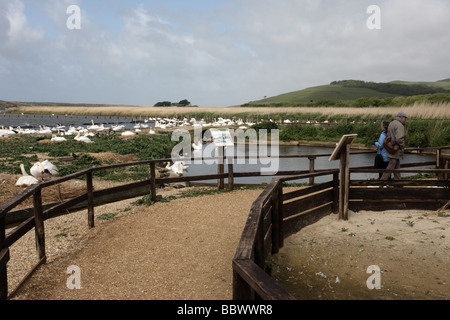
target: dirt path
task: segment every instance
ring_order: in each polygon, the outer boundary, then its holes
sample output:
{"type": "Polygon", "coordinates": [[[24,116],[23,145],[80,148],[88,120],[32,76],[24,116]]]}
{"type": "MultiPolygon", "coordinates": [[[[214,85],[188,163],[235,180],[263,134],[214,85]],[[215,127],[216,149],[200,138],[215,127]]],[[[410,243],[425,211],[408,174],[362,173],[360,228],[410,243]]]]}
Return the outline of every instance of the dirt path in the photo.
{"type": "Polygon", "coordinates": [[[156,300],[177,299],[188,300],[207,299],[232,299],[232,269],[231,262],[252,203],[262,190],[245,190],[208,196],[179,199],[168,202],[160,202],[148,207],[143,206],[135,207],[125,216],[88,231],[86,236],[78,243],[83,247],[66,256],[57,259],[40,267],[33,276],[17,294],[14,299],[152,299],[156,300]],[[81,273],[81,289],[69,290],[66,285],[68,277],[67,268],[73,265],[79,266],[81,273]]]}

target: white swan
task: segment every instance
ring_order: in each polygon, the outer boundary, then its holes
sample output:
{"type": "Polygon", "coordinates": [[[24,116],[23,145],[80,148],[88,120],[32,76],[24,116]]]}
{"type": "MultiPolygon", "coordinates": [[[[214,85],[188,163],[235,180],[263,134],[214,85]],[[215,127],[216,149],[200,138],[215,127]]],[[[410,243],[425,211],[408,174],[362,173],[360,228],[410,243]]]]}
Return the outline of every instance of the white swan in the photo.
{"type": "Polygon", "coordinates": [[[171,167],[169,162],[168,164],[167,162],[166,169],[170,170],[174,173],[180,176],[184,173],[185,170],[187,170],[188,166],[185,166],[185,163],[181,161],[176,161],[171,167]]]}
{"type": "Polygon", "coordinates": [[[156,132],[152,129],[150,129],[149,132],[149,134],[155,134],[156,132]]]}
{"type": "Polygon", "coordinates": [[[124,131],[126,132],[123,132],[122,131],[121,136],[133,136],[137,134],[131,131],[124,131]]]}
{"type": "Polygon", "coordinates": [[[77,142],[78,141],[86,143],[93,143],[93,141],[86,136],[81,136],[80,132],[78,132],[76,137],[74,138],[77,142]]]}
{"type": "Polygon", "coordinates": [[[37,178],[41,178],[44,170],[40,162],[36,162],[30,169],[30,172],[33,177],[37,178]]]}
{"type": "Polygon", "coordinates": [[[55,165],[47,160],[44,160],[41,164],[44,170],[44,172],[48,171],[52,176],[57,176],[59,174],[58,169],[55,165]]]}
{"type": "Polygon", "coordinates": [[[192,144],[193,149],[197,150],[201,150],[202,148],[202,143],[199,141],[197,141],[193,143],[192,144]]]}
{"type": "Polygon", "coordinates": [[[51,140],[51,141],[56,142],[62,142],[66,141],[66,138],[62,137],[63,136],[58,136],[55,134],[53,134],[51,140]]]}
{"type": "Polygon", "coordinates": [[[38,184],[39,182],[36,178],[27,174],[27,172],[26,172],[23,164],[20,164],[22,175],[17,181],[15,185],[21,187],[28,187],[34,184],[38,184]]]}

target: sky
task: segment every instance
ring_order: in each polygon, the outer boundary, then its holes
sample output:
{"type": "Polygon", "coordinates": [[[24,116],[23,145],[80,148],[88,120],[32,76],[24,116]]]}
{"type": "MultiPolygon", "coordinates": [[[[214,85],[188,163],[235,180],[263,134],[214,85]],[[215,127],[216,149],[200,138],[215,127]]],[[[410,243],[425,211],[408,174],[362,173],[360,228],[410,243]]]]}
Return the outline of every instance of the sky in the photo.
{"type": "Polygon", "coordinates": [[[380,82],[397,80],[418,81],[434,81],[450,78],[450,33],[448,29],[450,0],[192,0],[137,1],[130,0],[0,0],[0,100],[16,101],[85,103],[140,105],[149,106],[161,101],[178,102],[185,99],[201,107],[226,107],[340,80],[351,79],[380,82]],[[79,13],[67,9],[74,5],[79,9],[79,13]],[[374,4],[380,11],[367,10],[374,4]]]}

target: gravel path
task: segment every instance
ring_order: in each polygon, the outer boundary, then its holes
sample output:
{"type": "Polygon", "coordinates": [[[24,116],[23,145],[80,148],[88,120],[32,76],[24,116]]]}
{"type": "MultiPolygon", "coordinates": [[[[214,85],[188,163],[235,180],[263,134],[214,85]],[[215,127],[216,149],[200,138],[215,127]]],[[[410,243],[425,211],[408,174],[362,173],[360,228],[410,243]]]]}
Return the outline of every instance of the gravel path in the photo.
{"type": "MultiPolygon", "coordinates": [[[[15,295],[13,299],[63,299],[67,300],[88,299],[150,299],[157,300],[180,299],[184,300],[211,299],[232,299],[232,269],[231,262],[252,203],[262,190],[241,190],[232,192],[206,196],[178,199],[167,202],[160,202],[150,206],[130,206],[131,200],[96,208],[95,213],[97,218],[106,213],[118,213],[115,219],[102,221],[95,219],[95,229],[88,229],[86,211],[46,221],[46,243],[48,262],[39,268],[35,273],[15,295]],[[69,290],[66,284],[69,277],[67,269],[71,265],[79,266],[81,273],[81,289],[69,290]]],[[[21,276],[30,269],[23,265],[35,261],[34,234],[32,230],[11,248],[11,259],[8,273],[11,277],[9,286],[14,288],[21,276]],[[26,244],[30,250],[24,250],[26,244]]]]}

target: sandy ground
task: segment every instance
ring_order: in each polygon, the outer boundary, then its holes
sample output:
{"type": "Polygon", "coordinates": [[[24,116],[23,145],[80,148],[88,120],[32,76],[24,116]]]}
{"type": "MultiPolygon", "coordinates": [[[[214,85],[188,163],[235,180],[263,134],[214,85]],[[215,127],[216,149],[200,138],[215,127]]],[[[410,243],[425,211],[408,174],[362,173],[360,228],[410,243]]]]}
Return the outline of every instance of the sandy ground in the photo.
{"type": "MultiPolygon", "coordinates": [[[[13,299],[127,299],[179,300],[215,299],[226,300],[232,298],[232,269],[231,262],[252,203],[262,190],[246,190],[209,196],[179,199],[168,202],[162,202],[149,206],[130,207],[128,203],[124,202],[96,208],[96,217],[105,213],[119,212],[115,219],[99,222],[96,218],[96,227],[92,230],[87,228],[86,212],[80,213],[82,222],[81,226],[75,226],[70,216],[66,216],[67,221],[54,221],[55,225],[51,226],[52,220],[46,221],[46,229],[48,262],[39,268],[13,299]],[[79,266],[81,273],[81,289],[69,290],[66,284],[68,277],[67,268],[73,265],[79,266]],[[58,237],[58,231],[65,227],[67,236],[58,237]]],[[[14,255],[16,264],[23,260],[23,253],[19,253],[24,243],[18,243],[17,248],[11,247],[12,263],[14,255]]],[[[34,235],[32,230],[22,241],[28,243],[30,257],[34,255],[34,235]]],[[[14,273],[13,262],[7,272],[14,273]]]]}
{"type": "Polygon", "coordinates": [[[448,216],[438,216],[434,211],[420,211],[350,212],[348,221],[339,220],[336,215],[326,216],[318,222],[305,228],[285,240],[285,245],[273,259],[273,276],[298,299],[387,299],[392,300],[429,299],[450,299],[450,215],[447,209],[448,216]],[[368,270],[369,266],[378,266],[380,271],[378,280],[374,270],[368,270]],[[373,286],[380,283],[379,289],[373,286]]]}
{"type": "MultiPolygon", "coordinates": [[[[15,295],[14,299],[50,299],[77,300],[81,299],[166,300],[227,300],[232,298],[232,260],[252,203],[262,191],[256,190],[237,190],[233,192],[161,202],[148,206],[134,206],[131,199],[95,208],[95,229],[87,228],[87,213],[83,211],[45,221],[47,260],[15,295]],[[81,273],[81,288],[72,290],[67,288],[68,266],[79,266],[81,273]],[[115,217],[104,220],[100,218],[110,215],[115,217]]],[[[284,248],[273,259],[273,277],[299,299],[447,299],[450,295],[449,251],[450,247],[450,216],[439,216],[433,211],[398,211],[372,212],[350,212],[349,221],[339,221],[336,215],[330,215],[286,239],[284,248]],[[373,265],[380,267],[380,289],[368,289],[366,282],[372,274],[367,273],[367,268],[373,265]]],[[[11,260],[7,266],[10,293],[36,262],[34,231],[30,232],[11,247],[11,260]]],[[[159,189],[161,195],[175,194],[184,189],[159,189]]],[[[100,188],[109,182],[94,181],[94,186],[100,188]]]]}

